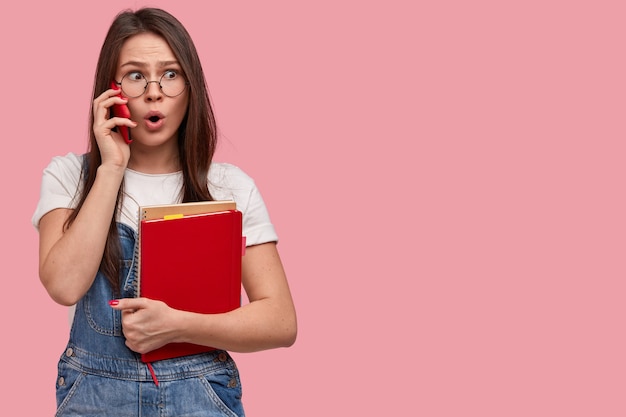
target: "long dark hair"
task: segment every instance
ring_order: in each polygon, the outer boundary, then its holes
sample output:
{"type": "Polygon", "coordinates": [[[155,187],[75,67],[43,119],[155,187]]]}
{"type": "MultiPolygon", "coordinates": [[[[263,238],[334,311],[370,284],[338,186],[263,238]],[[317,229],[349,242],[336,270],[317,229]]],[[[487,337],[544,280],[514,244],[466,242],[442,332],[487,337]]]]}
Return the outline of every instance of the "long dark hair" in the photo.
{"type": "MultiPolygon", "coordinates": [[[[114,79],[121,49],[125,41],[135,35],[143,33],[153,33],[165,39],[175,55],[189,84],[189,105],[178,131],[179,162],[182,168],[183,182],[181,201],[185,202],[213,200],[208,188],[208,172],[217,144],[217,129],[200,60],[190,35],[180,22],[173,16],[164,10],[153,8],[143,8],[136,11],[125,10],[117,15],[110,27],[101,49],[95,74],[92,100],[109,88],[110,82],[114,79]]],[[[100,268],[111,284],[116,294],[119,294],[120,285],[119,280],[121,249],[116,225],[123,197],[123,182],[118,193],[116,207],[112,218],[100,268]]],[[[93,109],[90,109],[89,145],[83,170],[83,186],[79,188],[79,197],[77,206],[66,222],[66,228],[70,226],[75,219],[95,181],[97,168],[101,163],[101,156],[93,130],[93,109]]]]}

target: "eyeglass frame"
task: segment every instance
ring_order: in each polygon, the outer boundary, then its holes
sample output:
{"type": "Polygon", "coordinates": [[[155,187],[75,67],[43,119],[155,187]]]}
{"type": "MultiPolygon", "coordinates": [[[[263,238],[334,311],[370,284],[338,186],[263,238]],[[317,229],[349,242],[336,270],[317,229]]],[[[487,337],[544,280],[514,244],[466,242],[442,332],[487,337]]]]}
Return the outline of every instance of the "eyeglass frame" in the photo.
{"type": "MultiPolygon", "coordinates": [[[[168,71],[165,71],[161,76],[158,81],[156,80],[148,81],[144,76],[144,80],[146,81],[143,92],[139,95],[135,96],[131,96],[127,94],[124,91],[122,87],[122,83],[125,77],[131,73],[129,73],[124,75],[120,81],[114,80],[114,81],[120,88],[126,97],[131,98],[138,98],[142,96],[146,93],[149,83],[157,83],[160,90],[166,97],[173,98],[177,97],[184,93],[185,89],[190,85],[189,81],[185,81],[185,87],[181,91],[181,92],[176,95],[172,96],[165,93],[161,84],[161,81],[168,71]]],[[[183,74],[179,74],[180,76],[184,78],[183,74]]]]}

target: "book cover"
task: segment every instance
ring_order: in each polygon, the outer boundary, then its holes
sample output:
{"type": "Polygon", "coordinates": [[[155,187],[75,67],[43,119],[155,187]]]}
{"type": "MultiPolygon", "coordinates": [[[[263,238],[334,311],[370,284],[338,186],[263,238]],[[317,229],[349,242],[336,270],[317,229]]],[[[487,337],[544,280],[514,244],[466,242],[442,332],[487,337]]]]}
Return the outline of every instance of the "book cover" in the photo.
{"type": "MultiPolygon", "coordinates": [[[[236,210],[229,210],[197,214],[181,214],[173,205],[167,209],[171,214],[160,213],[157,218],[143,219],[139,222],[138,265],[139,294],[144,297],[163,301],[171,307],[176,309],[200,313],[224,313],[239,307],[241,303],[241,267],[242,249],[245,245],[242,235],[242,213],[236,210]]],[[[173,343],[142,355],[143,362],[149,362],[213,350],[209,347],[185,343],[173,343]]]]}

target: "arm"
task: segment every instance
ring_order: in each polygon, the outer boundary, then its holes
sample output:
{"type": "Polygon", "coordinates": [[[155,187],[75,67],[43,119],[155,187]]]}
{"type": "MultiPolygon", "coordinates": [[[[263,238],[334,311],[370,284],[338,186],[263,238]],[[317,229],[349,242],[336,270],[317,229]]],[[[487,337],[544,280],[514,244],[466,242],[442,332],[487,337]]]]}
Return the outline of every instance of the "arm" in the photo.
{"type": "Polygon", "coordinates": [[[134,122],[127,119],[107,119],[110,105],[121,102],[126,103],[123,99],[111,96],[116,90],[108,90],[94,100],[94,132],[102,160],[101,165],[97,168],[95,181],[80,211],[71,226],[64,231],[64,224],[72,209],[58,209],[48,212],[39,221],[39,273],[41,281],[53,300],[64,305],[73,305],[84,295],[91,285],[99,268],[116,202],[117,195],[131,151],[119,134],[113,135],[111,129],[117,125],[134,126],[134,122]]]}
{"type": "Polygon", "coordinates": [[[140,353],[148,352],[170,342],[186,342],[209,346],[230,351],[247,352],[290,346],[295,342],[297,327],[295,310],[283,267],[275,243],[267,243],[247,248],[242,262],[242,282],[248,296],[250,303],[228,313],[209,315],[186,312],[172,309],[161,302],[143,298],[118,300],[118,304],[112,307],[123,310],[123,327],[129,348],[140,353]]]}
{"type": "Polygon", "coordinates": [[[71,209],[56,209],[43,216],[39,225],[39,273],[41,281],[53,300],[62,305],[73,305],[87,292],[97,273],[103,254],[118,191],[123,173],[100,166],[93,186],[84,204],[72,225],[64,231],[64,222],[71,213],[71,209]]]}

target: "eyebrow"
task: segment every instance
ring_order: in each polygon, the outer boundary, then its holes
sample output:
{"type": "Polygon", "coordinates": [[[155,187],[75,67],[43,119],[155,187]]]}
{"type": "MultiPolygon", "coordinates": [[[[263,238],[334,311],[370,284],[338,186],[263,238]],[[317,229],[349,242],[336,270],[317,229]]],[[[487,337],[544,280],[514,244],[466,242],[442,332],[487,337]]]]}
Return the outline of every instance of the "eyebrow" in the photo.
{"type": "MultiPolygon", "coordinates": [[[[142,67],[144,68],[148,66],[148,63],[137,61],[129,61],[122,64],[121,63],[121,67],[131,66],[142,67]]],[[[179,62],[175,60],[170,60],[172,61],[161,61],[157,62],[158,67],[164,67],[174,65],[179,65],[179,62]]]]}

